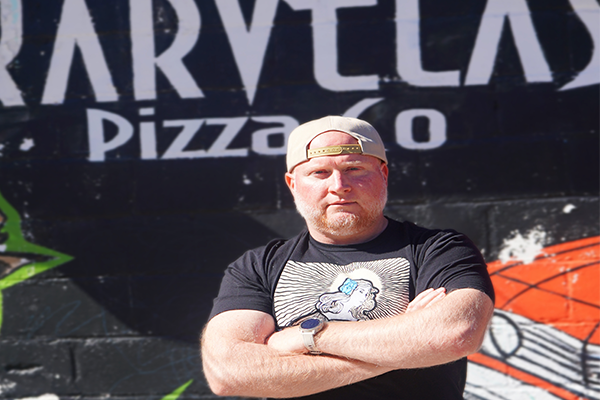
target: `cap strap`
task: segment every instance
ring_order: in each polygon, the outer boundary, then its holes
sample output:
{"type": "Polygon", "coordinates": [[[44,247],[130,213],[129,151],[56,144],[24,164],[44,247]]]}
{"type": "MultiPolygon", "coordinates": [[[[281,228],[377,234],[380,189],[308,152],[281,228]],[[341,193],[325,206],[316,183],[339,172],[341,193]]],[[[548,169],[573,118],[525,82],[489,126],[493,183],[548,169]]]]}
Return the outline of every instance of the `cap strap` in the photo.
{"type": "Polygon", "coordinates": [[[361,154],[363,153],[362,149],[360,145],[342,145],[330,146],[314,149],[307,149],[307,159],[310,159],[316,157],[333,155],[352,154],[361,154]]]}

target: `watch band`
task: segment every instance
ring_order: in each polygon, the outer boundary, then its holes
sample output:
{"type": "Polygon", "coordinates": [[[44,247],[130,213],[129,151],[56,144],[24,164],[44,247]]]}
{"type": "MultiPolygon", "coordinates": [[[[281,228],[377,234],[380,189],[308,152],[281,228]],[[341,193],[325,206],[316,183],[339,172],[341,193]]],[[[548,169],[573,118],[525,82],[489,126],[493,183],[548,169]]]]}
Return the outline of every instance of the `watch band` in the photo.
{"type": "Polygon", "coordinates": [[[314,354],[316,355],[321,353],[317,348],[314,340],[314,336],[323,329],[325,325],[325,321],[315,318],[309,318],[301,323],[299,327],[304,345],[309,350],[310,354],[314,354]]]}
{"type": "Polygon", "coordinates": [[[302,337],[305,347],[309,350],[310,354],[321,354],[321,352],[317,350],[314,340],[314,336],[315,332],[310,331],[312,332],[303,331],[302,333],[302,337]]]}

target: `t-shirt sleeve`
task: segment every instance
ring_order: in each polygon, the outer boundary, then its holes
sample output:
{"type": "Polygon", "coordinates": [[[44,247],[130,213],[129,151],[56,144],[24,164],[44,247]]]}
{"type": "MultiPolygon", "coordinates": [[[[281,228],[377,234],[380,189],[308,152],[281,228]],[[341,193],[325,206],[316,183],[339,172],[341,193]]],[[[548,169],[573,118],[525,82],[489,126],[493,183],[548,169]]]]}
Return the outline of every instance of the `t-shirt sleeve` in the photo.
{"type": "Polygon", "coordinates": [[[209,319],[220,313],[231,310],[245,309],[261,311],[272,314],[272,302],[270,294],[267,265],[268,263],[267,250],[270,246],[266,246],[260,248],[248,251],[235,261],[229,265],[225,271],[220,287],[218,295],[213,302],[213,307],[210,314],[209,319]]]}
{"type": "Polygon", "coordinates": [[[447,293],[457,289],[472,288],[485,292],[494,302],[495,298],[493,286],[487,270],[487,266],[481,254],[474,244],[467,236],[451,230],[440,231],[440,232],[426,240],[420,248],[418,255],[418,274],[415,284],[416,294],[430,287],[436,288],[441,287],[446,288],[447,293]]]}

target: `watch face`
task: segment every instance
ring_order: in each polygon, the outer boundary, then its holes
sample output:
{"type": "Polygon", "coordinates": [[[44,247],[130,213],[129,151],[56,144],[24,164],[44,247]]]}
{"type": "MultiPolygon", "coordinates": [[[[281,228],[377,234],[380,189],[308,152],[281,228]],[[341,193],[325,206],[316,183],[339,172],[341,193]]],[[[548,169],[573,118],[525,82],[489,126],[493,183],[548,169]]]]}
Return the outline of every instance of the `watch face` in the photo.
{"type": "Polygon", "coordinates": [[[321,322],[319,319],[316,319],[312,318],[314,319],[309,319],[302,322],[300,326],[301,326],[302,329],[312,329],[318,326],[321,322]]]}

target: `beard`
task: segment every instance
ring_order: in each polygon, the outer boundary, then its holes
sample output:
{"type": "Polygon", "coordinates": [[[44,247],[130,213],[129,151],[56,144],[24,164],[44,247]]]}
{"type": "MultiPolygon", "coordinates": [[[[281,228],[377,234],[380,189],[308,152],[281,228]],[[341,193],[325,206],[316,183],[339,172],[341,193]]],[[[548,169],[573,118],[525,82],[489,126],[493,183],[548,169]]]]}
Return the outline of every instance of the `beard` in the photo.
{"type": "Polygon", "coordinates": [[[369,204],[361,205],[362,212],[357,213],[342,211],[328,214],[327,208],[322,208],[309,204],[299,197],[295,198],[295,202],[297,210],[304,219],[308,225],[327,235],[343,237],[350,236],[363,231],[375,225],[379,220],[383,212],[387,199],[387,187],[383,186],[379,193],[374,194],[372,200],[369,204]]]}

